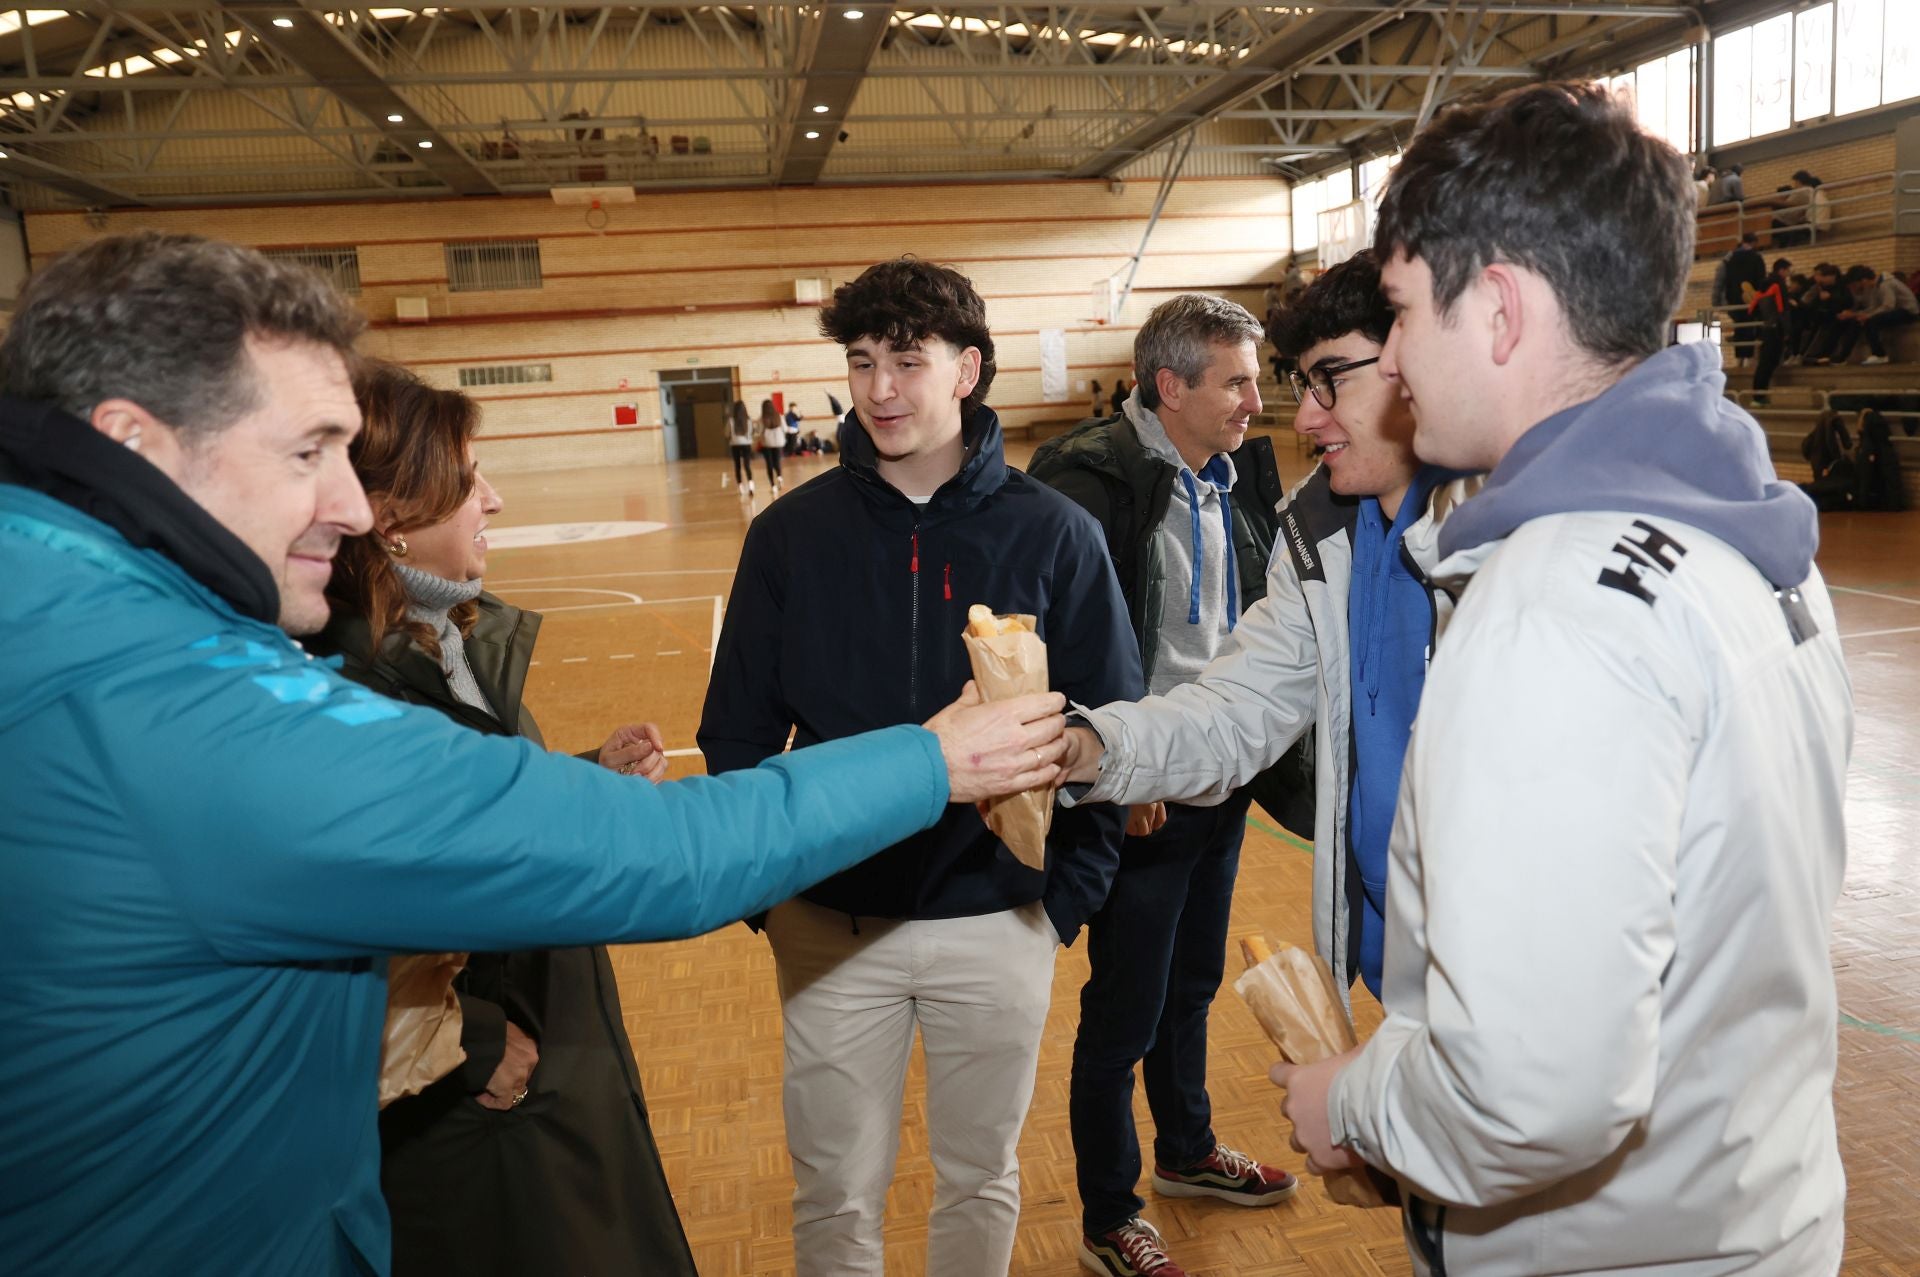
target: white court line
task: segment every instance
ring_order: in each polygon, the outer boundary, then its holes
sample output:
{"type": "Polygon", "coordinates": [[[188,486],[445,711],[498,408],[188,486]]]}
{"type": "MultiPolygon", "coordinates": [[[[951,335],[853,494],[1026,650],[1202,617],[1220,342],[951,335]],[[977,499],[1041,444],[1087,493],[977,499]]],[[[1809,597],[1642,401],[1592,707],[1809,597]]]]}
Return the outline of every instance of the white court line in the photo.
{"type": "Polygon", "coordinates": [[[1920,632],[1920,626],[1902,627],[1876,630],[1840,635],[1841,641],[1863,638],[1912,633],[1920,632]]]}
{"type": "Polygon", "coordinates": [[[1829,591],[1843,593],[1920,606],[1920,599],[1912,598],[1843,586],[1829,585],[1829,591]]]}
{"type": "Polygon", "coordinates": [[[561,663],[569,664],[574,663],[583,663],[587,662],[589,658],[585,657],[568,657],[562,659],[561,663]]]}
{"type": "Polygon", "coordinates": [[[723,618],[724,598],[717,594],[712,597],[713,607],[710,644],[708,648],[709,660],[709,673],[711,677],[714,662],[717,655],[718,640],[720,636],[723,618]]]}
{"type": "Polygon", "coordinates": [[[585,574],[489,579],[490,587],[496,585],[529,584],[543,582],[600,579],[640,576],[657,576],[699,574],[715,574],[732,575],[735,569],[703,568],[699,569],[631,570],[585,574]]]}
{"type": "MultiPolygon", "coordinates": [[[[594,587],[556,586],[534,587],[523,592],[538,594],[560,594],[569,593],[613,596],[627,603],[638,605],[646,601],[641,596],[628,591],[594,587]]],[[[563,610],[563,608],[547,609],[535,609],[534,611],[563,610]]]]}
{"type": "Polygon", "coordinates": [[[682,654],[682,650],[677,649],[671,650],[662,650],[657,652],[655,656],[677,656],[682,654]]]}
{"type": "Polygon", "coordinates": [[[544,615],[551,615],[564,612],[645,605],[682,604],[700,602],[705,602],[719,597],[702,595],[667,598],[635,598],[630,601],[621,601],[605,603],[566,605],[533,609],[544,615]]]}
{"type": "Polygon", "coordinates": [[[607,658],[611,660],[634,659],[636,654],[628,653],[622,653],[620,654],[612,654],[607,658]]]}

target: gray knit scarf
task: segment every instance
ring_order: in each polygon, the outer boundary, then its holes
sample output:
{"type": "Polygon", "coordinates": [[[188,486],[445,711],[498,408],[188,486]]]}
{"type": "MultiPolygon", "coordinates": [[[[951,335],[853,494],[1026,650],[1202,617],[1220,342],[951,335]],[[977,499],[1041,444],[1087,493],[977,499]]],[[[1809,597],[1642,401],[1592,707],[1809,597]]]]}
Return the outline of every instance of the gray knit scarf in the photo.
{"type": "Polygon", "coordinates": [[[477,598],[483,590],[483,581],[454,582],[403,564],[394,563],[409,600],[408,617],[434,627],[441,650],[440,663],[452,693],[460,702],[498,718],[498,713],[487,701],[466,659],[463,638],[449,614],[454,607],[477,598]]]}

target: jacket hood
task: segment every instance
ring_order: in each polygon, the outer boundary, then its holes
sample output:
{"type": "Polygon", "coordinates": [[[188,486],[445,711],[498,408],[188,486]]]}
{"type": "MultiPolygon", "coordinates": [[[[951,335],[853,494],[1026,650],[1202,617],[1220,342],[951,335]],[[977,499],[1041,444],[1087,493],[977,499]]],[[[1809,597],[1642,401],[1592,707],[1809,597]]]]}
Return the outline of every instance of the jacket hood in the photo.
{"type": "Polygon", "coordinates": [[[242,615],[271,624],[277,622],[280,598],[271,574],[259,556],[148,461],[52,404],[0,397],[0,476],[43,493],[110,527],[137,549],[154,550],[174,562],[242,615]]]}
{"type": "MultiPolygon", "coordinates": [[[[943,505],[956,498],[961,504],[971,504],[993,493],[1005,482],[1006,471],[1003,434],[996,412],[982,404],[964,422],[962,432],[964,451],[960,471],[936,492],[934,504],[943,505]]],[[[855,409],[849,409],[840,423],[837,436],[841,453],[841,466],[863,481],[863,490],[875,492],[894,491],[877,470],[878,453],[855,409]]]]}
{"type": "Polygon", "coordinates": [[[1597,397],[1548,417],[1523,435],[1491,475],[1482,491],[1455,511],[1442,528],[1440,550],[1447,556],[1502,539],[1532,519],[1561,513],[1617,511],[1668,517],[1709,534],[1734,547],[1776,586],[1795,585],[1807,579],[1819,538],[1814,504],[1796,486],[1777,480],[1759,423],[1723,395],[1725,381],[1716,347],[1694,343],[1667,348],[1646,360],[1597,397]]]}

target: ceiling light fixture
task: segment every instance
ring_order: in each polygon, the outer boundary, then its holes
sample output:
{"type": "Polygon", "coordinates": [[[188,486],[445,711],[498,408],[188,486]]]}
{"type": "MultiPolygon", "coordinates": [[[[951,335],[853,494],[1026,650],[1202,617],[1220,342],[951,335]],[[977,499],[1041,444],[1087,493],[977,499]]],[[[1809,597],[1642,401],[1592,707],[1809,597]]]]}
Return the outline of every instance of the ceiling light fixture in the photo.
{"type": "Polygon", "coordinates": [[[844,17],[849,20],[858,20],[864,17],[864,12],[859,9],[849,9],[844,12],[844,17]]]}
{"type": "Polygon", "coordinates": [[[433,142],[429,140],[422,140],[417,143],[417,146],[421,149],[431,149],[433,146],[433,142]]]}
{"type": "Polygon", "coordinates": [[[805,133],[805,137],[809,140],[816,140],[821,136],[820,132],[815,130],[810,130],[805,133]]]}
{"type": "Polygon", "coordinates": [[[399,123],[403,122],[404,117],[400,114],[395,113],[387,115],[386,120],[391,123],[399,123]]]}
{"type": "Polygon", "coordinates": [[[811,109],[817,114],[824,114],[828,112],[830,108],[825,104],[817,104],[811,109]]]}
{"type": "Polygon", "coordinates": [[[277,17],[272,20],[272,24],[279,28],[290,29],[295,25],[292,19],[284,17],[277,17]]]}

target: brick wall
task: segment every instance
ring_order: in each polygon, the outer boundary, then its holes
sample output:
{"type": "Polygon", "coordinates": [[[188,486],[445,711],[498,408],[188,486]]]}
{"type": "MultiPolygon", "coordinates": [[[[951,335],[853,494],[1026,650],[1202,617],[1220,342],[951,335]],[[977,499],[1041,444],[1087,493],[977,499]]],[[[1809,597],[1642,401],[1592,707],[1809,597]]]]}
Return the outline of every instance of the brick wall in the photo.
{"type": "Polygon", "coordinates": [[[905,252],[950,264],[969,275],[987,302],[1000,367],[990,400],[1011,426],[1079,416],[1087,396],[1076,388],[1063,403],[1046,402],[1039,381],[1039,330],[1066,330],[1070,385],[1127,377],[1132,335],[1152,305],[1185,288],[1224,293],[1254,310],[1290,243],[1286,187],[1265,177],[1180,181],[1149,244],[1128,306],[1116,325],[1094,324],[1091,288],[1121,267],[1138,246],[1152,208],[1153,183],[1131,183],[1115,194],[1102,182],[660,194],[609,209],[601,231],[586,226],[586,210],[533,198],[258,208],[113,212],[103,233],[75,214],[28,214],[28,240],[36,262],[102,234],[152,228],[186,230],[259,246],[356,246],[370,331],[363,348],[414,367],[437,385],[457,386],[460,367],[508,363],[550,363],[552,382],[473,388],[484,407],[481,460],[496,471],[662,460],[658,374],[694,365],[737,369],[736,392],[753,407],[777,391],[798,400],[808,419],[826,423],[828,390],[846,401],[843,354],[817,334],[814,309],[794,305],[794,280],[805,277],[844,283],[874,261],[905,252]],[[448,239],[537,238],[544,285],[527,291],[451,292],[442,247],[448,239]],[[431,317],[424,325],[395,320],[398,298],[425,298],[431,317]],[[639,427],[614,427],[615,404],[638,405],[639,427]]]}
{"type": "MultiPolygon", "coordinates": [[[[1792,173],[1803,168],[1821,178],[1831,201],[1836,223],[1820,243],[1775,250],[1770,244],[1769,216],[1763,211],[1750,214],[1744,226],[1760,231],[1763,253],[1770,259],[1782,255],[1793,261],[1795,272],[1810,273],[1813,264],[1826,259],[1845,268],[1857,262],[1904,272],[1920,267],[1920,235],[1894,236],[1891,216],[1890,179],[1878,176],[1890,173],[1896,160],[1892,124],[1886,133],[1746,165],[1742,174],[1748,201],[1760,200],[1789,182],[1792,173]]],[[[1708,305],[1715,266],[1737,236],[1733,224],[1726,217],[1710,216],[1702,220],[1700,248],[1681,311],[1687,315],[1708,305]]]]}

